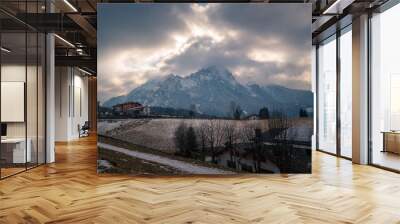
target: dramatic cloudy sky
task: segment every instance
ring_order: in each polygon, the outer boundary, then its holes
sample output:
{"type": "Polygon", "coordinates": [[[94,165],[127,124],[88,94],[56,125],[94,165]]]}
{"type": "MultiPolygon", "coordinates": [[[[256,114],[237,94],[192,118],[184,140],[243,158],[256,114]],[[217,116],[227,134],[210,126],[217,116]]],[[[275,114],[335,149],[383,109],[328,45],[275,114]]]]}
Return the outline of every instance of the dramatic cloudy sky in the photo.
{"type": "Polygon", "coordinates": [[[125,94],[148,80],[173,73],[182,76],[186,76],[204,67],[214,65],[226,67],[231,71],[239,82],[243,83],[274,84],[283,85],[291,88],[310,89],[311,13],[310,4],[252,4],[100,4],[98,8],[98,72],[99,98],[101,102],[114,96],[125,94]]]}

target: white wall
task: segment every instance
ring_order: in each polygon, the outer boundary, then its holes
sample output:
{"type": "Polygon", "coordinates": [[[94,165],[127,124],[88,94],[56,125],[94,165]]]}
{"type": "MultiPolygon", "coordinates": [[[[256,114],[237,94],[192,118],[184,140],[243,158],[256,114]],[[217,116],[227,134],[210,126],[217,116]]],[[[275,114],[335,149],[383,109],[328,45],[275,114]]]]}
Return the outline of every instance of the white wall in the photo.
{"type": "Polygon", "coordinates": [[[88,78],[86,77],[81,76],[80,72],[77,76],[76,73],[77,70],[74,70],[75,74],[74,76],[74,80],[73,84],[74,88],[71,88],[74,90],[73,94],[74,95],[70,97],[75,100],[70,104],[74,106],[71,109],[72,113],[71,126],[71,134],[72,138],[79,138],[78,125],[82,126],[85,122],[86,121],[88,121],[88,78]]]}
{"type": "MultiPolygon", "coordinates": [[[[22,82],[26,83],[25,76],[26,78],[26,70],[27,68],[28,73],[32,72],[35,68],[31,66],[26,67],[24,63],[24,65],[10,64],[6,64],[8,65],[2,65],[1,68],[1,81],[7,82],[9,81],[13,81],[22,82]]],[[[25,130],[26,122],[7,122],[7,133],[8,137],[25,137],[25,130]]],[[[36,91],[31,93],[29,91],[27,94],[28,97],[35,97],[36,95],[36,91]]],[[[7,110],[7,108],[1,108],[1,110],[7,110]]],[[[28,119],[30,122],[31,118],[29,115],[28,119]]]]}
{"type": "Polygon", "coordinates": [[[68,96],[70,81],[69,68],[65,67],[56,67],[55,70],[55,141],[68,141],[69,126],[68,122],[69,112],[69,94],[68,96]]]}
{"type": "Polygon", "coordinates": [[[55,141],[67,141],[79,138],[78,125],[83,125],[88,119],[88,78],[82,75],[85,75],[75,68],[67,67],[56,67],[56,76],[55,107],[55,128],[56,126],[55,137],[55,141]]]}
{"type": "MultiPolygon", "coordinates": [[[[29,147],[31,148],[32,162],[36,162],[37,158],[39,163],[45,163],[44,158],[45,142],[44,138],[45,134],[44,125],[45,127],[44,112],[44,84],[43,80],[44,76],[40,67],[32,66],[31,65],[25,66],[25,64],[3,64],[1,67],[1,82],[23,82],[26,86],[26,99],[21,102],[23,105],[17,108],[8,107],[3,105],[1,108],[2,114],[7,113],[19,113],[23,117],[21,121],[13,122],[5,122],[7,125],[7,138],[25,138],[26,135],[29,140],[29,147]],[[24,115],[26,111],[26,120],[24,115]]],[[[24,95],[25,91],[24,87],[18,90],[20,94],[24,95]]],[[[8,98],[7,95],[2,95],[2,98],[8,98]]],[[[2,89],[2,94],[8,94],[3,91],[6,89],[2,89]]]]}

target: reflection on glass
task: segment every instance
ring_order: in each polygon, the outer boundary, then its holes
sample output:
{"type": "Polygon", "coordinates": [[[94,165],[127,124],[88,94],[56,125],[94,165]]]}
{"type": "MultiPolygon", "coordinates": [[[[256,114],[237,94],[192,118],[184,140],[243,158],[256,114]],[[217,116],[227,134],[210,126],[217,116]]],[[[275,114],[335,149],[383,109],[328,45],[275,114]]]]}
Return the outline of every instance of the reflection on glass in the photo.
{"type": "Polygon", "coordinates": [[[42,164],[45,163],[45,68],[44,70],[45,64],[45,56],[46,58],[45,49],[45,35],[40,33],[38,35],[38,66],[37,64],[38,73],[37,80],[38,84],[37,88],[38,92],[38,106],[37,104],[38,110],[38,134],[37,139],[38,154],[37,159],[38,164],[42,164]]]}
{"type": "Polygon", "coordinates": [[[4,129],[2,135],[1,145],[2,177],[8,176],[25,170],[26,162],[30,162],[30,142],[26,140],[25,98],[26,84],[26,56],[25,45],[26,37],[25,33],[2,33],[1,38],[2,47],[6,47],[9,51],[2,51],[1,64],[1,121],[4,129]]]}
{"type": "Polygon", "coordinates": [[[400,126],[399,96],[400,94],[400,65],[398,56],[400,51],[400,34],[396,28],[400,19],[400,5],[397,5],[380,14],[377,14],[372,17],[372,53],[371,96],[371,117],[372,123],[371,127],[372,141],[372,162],[378,165],[398,170],[400,170],[400,132],[399,134],[400,126]]]}
{"type": "Polygon", "coordinates": [[[390,87],[390,92],[391,90],[390,96],[391,100],[390,107],[390,120],[391,130],[400,130],[400,102],[399,98],[400,94],[400,74],[391,74],[390,87]]]}
{"type": "Polygon", "coordinates": [[[38,60],[37,55],[37,41],[38,41],[36,32],[28,32],[27,35],[27,97],[27,109],[26,107],[27,115],[27,141],[31,152],[30,155],[30,159],[27,164],[28,168],[33,167],[37,165],[37,149],[38,151],[37,136],[38,129],[37,127],[38,123],[37,116],[38,116],[37,112],[37,99],[38,95],[37,93],[38,89],[37,87],[38,71],[37,64],[38,60]]]}
{"type": "Polygon", "coordinates": [[[350,158],[352,157],[352,35],[351,30],[346,31],[348,32],[342,34],[340,38],[340,102],[340,117],[341,125],[340,123],[341,130],[340,134],[341,134],[340,140],[341,144],[341,155],[350,158]]]}
{"type": "MultiPolygon", "coordinates": [[[[45,63],[45,35],[29,28],[21,23],[17,22],[12,18],[7,15],[0,12],[0,16],[4,21],[8,20],[13,21],[12,30],[7,30],[0,26],[0,31],[1,39],[0,43],[2,48],[0,61],[1,71],[1,116],[2,138],[0,146],[0,178],[2,178],[36,166],[45,162],[45,71],[44,67],[45,63]]],[[[43,13],[45,9],[45,0],[36,1],[0,1],[0,5],[8,8],[21,16],[25,13],[43,13]]]]}
{"type": "Polygon", "coordinates": [[[319,114],[318,127],[319,132],[318,135],[318,145],[319,149],[332,153],[336,153],[336,41],[334,36],[328,42],[323,44],[319,46],[318,51],[318,79],[318,95],[319,107],[318,116],[319,114]]]}

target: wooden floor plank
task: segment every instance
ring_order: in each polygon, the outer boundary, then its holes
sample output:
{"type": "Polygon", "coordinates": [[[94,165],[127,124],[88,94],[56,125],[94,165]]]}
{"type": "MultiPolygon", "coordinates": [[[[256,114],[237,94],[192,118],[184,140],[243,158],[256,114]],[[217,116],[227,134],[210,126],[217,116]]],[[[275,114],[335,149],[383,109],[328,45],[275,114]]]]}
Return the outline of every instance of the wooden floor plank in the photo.
{"type": "Polygon", "coordinates": [[[400,223],[400,175],[368,166],[355,165],[348,161],[318,152],[313,152],[313,175],[279,175],[224,177],[213,178],[209,177],[169,177],[165,178],[145,177],[134,177],[119,175],[96,175],[96,140],[94,136],[73,142],[56,144],[56,163],[43,166],[0,181],[0,223],[400,223]]]}

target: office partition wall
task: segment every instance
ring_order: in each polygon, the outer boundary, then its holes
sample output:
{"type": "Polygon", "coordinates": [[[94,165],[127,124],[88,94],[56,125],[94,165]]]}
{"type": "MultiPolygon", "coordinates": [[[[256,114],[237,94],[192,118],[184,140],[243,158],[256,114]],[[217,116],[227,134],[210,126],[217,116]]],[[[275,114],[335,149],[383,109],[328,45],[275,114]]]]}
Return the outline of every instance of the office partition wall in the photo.
{"type": "Polygon", "coordinates": [[[342,30],[340,38],[339,60],[340,62],[340,92],[339,90],[340,98],[340,154],[345,157],[350,158],[352,157],[352,38],[351,25],[346,28],[347,29],[342,30]]]}
{"type": "Polygon", "coordinates": [[[323,42],[319,45],[318,52],[318,113],[318,149],[331,153],[336,153],[336,105],[336,76],[337,78],[336,69],[336,36],[332,36],[332,37],[323,42]]]}
{"type": "MultiPolygon", "coordinates": [[[[0,23],[0,38],[1,54],[0,61],[1,71],[0,75],[1,87],[1,107],[0,105],[1,116],[2,134],[0,148],[0,179],[4,178],[37,166],[41,164],[45,163],[45,59],[45,35],[21,21],[2,11],[0,17],[8,19],[9,23],[0,23]]],[[[22,12],[34,13],[42,10],[40,1],[26,2],[20,1],[18,6],[22,12]]]]}
{"type": "Polygon", "coordinates": [[[1,45],[3,49],[1,53],[1,90],[2,97],[1,112],[1,122],[4,127],[0,146],[1,154],[1,176],[4,177],[20,172],[26,169],[26,162],[31,162],[26,158],[30,158],[31,148],[29,148],[31,141],[27,144],[26,105],[26,81],[27,75],[26,56],[26,33],[22,32],[16,33],[8,33],[2,32],[1,37],[1,45]],[[9,97],[14,100],[8,100],[9,97]],[[19,105],[14,108],[13,105],[19,105]]]}
{"type": "Polygon", "coordinates": [[[317,107],[317,148],[318,150],[350,159],[352,156],[352,28],[351,24],[334,33],[335,34],[320,42],[316,51],[317,57],[316,67],[317,67],[317,107]]]}
{"type": "Polygon", "coordinates": [[[371,65],[370,102],[371,106],[370,117],[370,136],[371,140],[370,161],[373,164],[396,170],[400,170],[400,102],[399,98],[400,92],[400,65],[398,56],[400,51],[400,34],[398,31],[398,23],[400,20],[400,3],[385,11],[373,15],[371,19],[371,65]]]}

